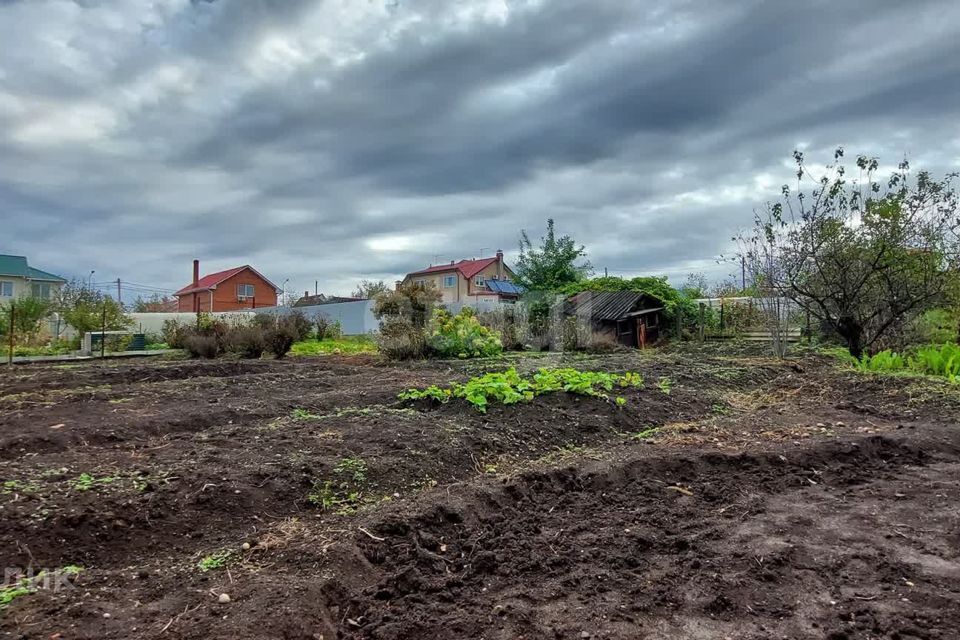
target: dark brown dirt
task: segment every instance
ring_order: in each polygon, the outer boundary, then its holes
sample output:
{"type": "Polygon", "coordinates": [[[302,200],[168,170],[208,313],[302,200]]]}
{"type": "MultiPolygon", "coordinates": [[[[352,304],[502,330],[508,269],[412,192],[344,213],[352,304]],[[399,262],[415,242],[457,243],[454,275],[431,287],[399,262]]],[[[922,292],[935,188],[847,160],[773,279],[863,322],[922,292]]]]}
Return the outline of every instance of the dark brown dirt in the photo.
{"type": "Polygon", "coordinates": [[[133,362],[101,366],[13,368],[0,381],[0,561],[5,567],[38,570],[83,566],[72,582],[19,597],[0,613],[0,633],[19,638],[363,638],[376,639],[439,638],[960,638],[960,430],[960,394],[949,385],[919,379],[863,377],[841,372],[820,356],[785,363],[757,356],[680,352],[572,358],[528,357],[513,360],[520,369],[551,365],[643,373],[647,386],[630,392],[622,410],[602,400],[559,395],[479,414],[463,404],[405,407],[394,401],[400,389],[456,380],[503,363],[433,363],[393,366],[368,357],[249,362],[133,362]],[[317,485],[343,479],[336,469],[346,459],[365,463],[353,513],[315,507],[306,498],[317,485]],[[218,552],[230,553],[223,566],[201,572],[198,561],[218,552]],[[667,394],[655,383],[666,376],[673,382],[667,394]]]}

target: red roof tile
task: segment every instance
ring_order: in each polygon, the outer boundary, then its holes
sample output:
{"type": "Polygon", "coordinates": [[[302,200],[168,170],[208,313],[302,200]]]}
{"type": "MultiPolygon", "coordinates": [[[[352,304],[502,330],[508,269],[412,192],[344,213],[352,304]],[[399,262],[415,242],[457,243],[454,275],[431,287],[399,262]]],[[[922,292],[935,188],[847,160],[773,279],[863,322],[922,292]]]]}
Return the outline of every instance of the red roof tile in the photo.
{"type": "Polygon", "coordinates": [[[182,288],[173,295],[177,296],[187,294],[196,291],[200,291],[212,289],[222,282],[235,275],[245,270],[249,269],[262,278],[269,284],[275,288],[277,287],[249,265],[242,266],[210,274],[200,278],[196,286],[191,283],[182,288]]]}
{"type": "Polygon", "coordinates": [[[460,271],[466,279],[470,279],[489,265],[496,263],[498,257],[491,257],[491,258],[475,260],[462,260],[456,263],[433,266],[407,275],[414,276],[456,270],[460,271]]]}

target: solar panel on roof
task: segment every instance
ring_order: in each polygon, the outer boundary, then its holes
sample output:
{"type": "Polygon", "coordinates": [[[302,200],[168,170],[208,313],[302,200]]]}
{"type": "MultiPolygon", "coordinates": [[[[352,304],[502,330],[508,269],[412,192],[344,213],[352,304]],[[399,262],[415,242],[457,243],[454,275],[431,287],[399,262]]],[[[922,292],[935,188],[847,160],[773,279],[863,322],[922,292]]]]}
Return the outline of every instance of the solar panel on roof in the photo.
{"type": "Polygon", "coordinates": [[[489,279],[485,281],[487,288],[496,293],[513,294],[519,294],[523,292],[519,287],[510,281],[489,279]]]}

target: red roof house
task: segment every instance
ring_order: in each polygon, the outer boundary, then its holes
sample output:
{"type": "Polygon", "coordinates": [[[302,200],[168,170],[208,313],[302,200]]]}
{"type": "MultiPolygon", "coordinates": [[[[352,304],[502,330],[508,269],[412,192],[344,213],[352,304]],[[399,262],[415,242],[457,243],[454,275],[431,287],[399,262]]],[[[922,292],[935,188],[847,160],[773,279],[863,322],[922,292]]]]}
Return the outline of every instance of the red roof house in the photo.
{"type": "Polygon", "coordinates": [[[276,306],[279,289],[264,276],[249,265],[245,265],[203,276],[199,276],[199,261],[194,259],[193,270],[193,281],[174,294],[178,300],[178,311],[183,312],[231,311],[276,306]]]}
{"type": "Polygon", "coordinates": [[[436,287],[442,294],[442,304],[483,300],[492,300],[517,299],[519,292],[515,287],[503,287],[498,285],[511,282],[514,277],[512,270],[504,263],[502,251],[498,251],[492,258],[463,260],[447,264],[431,266],[425,269],[407,274],[402,282],[436,287]]]}

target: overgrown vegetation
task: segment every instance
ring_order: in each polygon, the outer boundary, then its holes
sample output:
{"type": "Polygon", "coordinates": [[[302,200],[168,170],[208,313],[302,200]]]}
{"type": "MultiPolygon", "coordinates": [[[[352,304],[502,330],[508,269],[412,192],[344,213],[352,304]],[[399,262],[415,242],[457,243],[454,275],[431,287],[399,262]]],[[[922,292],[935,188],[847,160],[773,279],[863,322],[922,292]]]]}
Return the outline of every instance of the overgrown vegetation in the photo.
{"type": "MultiPolygon", "coordinates": [[[[504,372],[494,372],[475,377],[462,384],[454,383],[447,387],[431,386],[424,389],[410,389],[400,393],[398,399],[402,401],[413,401],[425,399],[444,404],[453,398],[462,398],[481,412],[485,412],[492,401],[506,405],[531,401],[537,396],[550,393],[563,392],[609,399],[609,393],[615,389],[638,388],[643,387],[643,378],[639,373],[629,372],[621,375],[594,371],[581,371],[570,368],[541,368],[529,377],[522,376],[513,367],[504,372]]],[[[614,399],[618,407],[625,403],[614,399]]]]}
{"type": "Polygon", "coordinates": [[[945,343],[941,345],[931,345],[915,347],[903,354],[886,349],[873,355],[865,355],[858,359],[845,354],[841,356],[858,370],[863,372],[884,373],[909,373],[942,377],[953,383],[960,383],[960,347],[955,343],[945,343]]]}
{"type": "Polygon", "coordinates": [[[499,355],[503,351],[499,335],[490,329],[480,324],[472,309],[465,306],[460,312],[454,315],[443,309],[435,309],[427,343],[431,353],[441,357],[473,358],[499,355]]]}
{"type": "Polygon", "coordinates": [[[344,336],[336,338],[328,338],[320,340],[313,339],[294,343],[290,351],[290,355],[297,356],[307,356],[341,354],[349,355],[367,353],[377,353],[377,344],[372,336],[364,335],[357,336],[344,336]]]}

